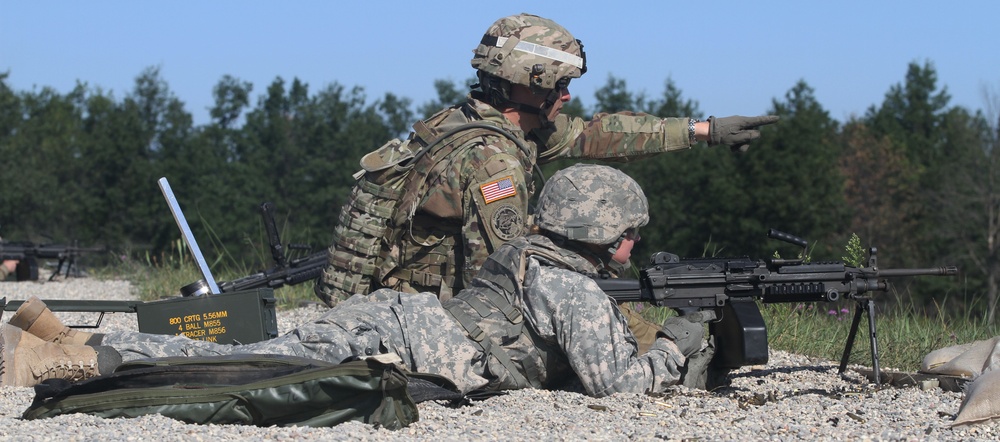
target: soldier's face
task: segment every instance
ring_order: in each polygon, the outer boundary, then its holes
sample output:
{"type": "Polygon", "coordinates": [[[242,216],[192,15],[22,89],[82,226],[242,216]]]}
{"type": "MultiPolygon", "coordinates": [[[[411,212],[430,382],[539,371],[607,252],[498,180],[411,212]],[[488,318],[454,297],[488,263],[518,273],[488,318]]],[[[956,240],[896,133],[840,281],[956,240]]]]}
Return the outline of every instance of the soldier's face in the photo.
{"type": "Polygon", "coordinates": [[[617,248],[615,253],[612,257],[612,259],[621,264],[627,264],[635,243],[641,239],[638,228],[630,228],[625,232],[621,241],[621,245],[617,248]]]}
{"type": "Polygon", "coordinates": [[[621,245],[617,249],[615,253],[612,257],[613,260],[621,264],[626,264],[630,258],[632,250],[636,241],[631,238],[627,236],[621,241],[621,245]]]}
{"type": "Polygon", "coordinates": [[[563,106],[566,102],[570,101],[571,97],[568,87],[565,87],[551,93],[558,94],[558,98],[553,103],[549,109],[547,109],[546,116],[549,121],[553,121],[560,112],[563,106]]]}
{"type": "Polygon", "coordinates": [[[568,87],[564,87],[554,90],[539,90],[536,92],[522,85],[513,85],[511,92],[511,101],[542,109],[549,116],[553,117],[559,113],[565,103],[569,101],[571,97],[568,87]]]}

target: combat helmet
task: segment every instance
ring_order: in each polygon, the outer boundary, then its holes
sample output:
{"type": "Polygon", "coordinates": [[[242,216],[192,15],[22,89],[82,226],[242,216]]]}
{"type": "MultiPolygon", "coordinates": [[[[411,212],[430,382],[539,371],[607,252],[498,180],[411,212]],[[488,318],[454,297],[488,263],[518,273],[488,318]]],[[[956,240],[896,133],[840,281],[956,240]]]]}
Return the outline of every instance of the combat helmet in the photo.
{"type": "Polygon", "coordinates": [[[630,229],[636,229],[647,224],[649,220],[647,199],[639,185],[628,175],[612,167],[593,164],[578,164],[556,172],[546,183],[539,196],[534,222],[539,228],[562,236],[569,240],[598,245],[614,244],[630,229]]]}
{"type": "MultiPolygon", "coordinates": [[[[487,30],[480,43],[475,49],[471,64],[478,72],[481,85],[486,89],[494,89],[498,86],[496,80],[508,82],[505,89],[509,89],[509,84],[517,84],[529,87],[534,91],[566,88],[571,79],[581,77],[586,71],[586,59],[582,43],[576,39],[564,28],[551,20],[534,15],[522,14],[500,18],[487,30]]],[[[490,90],[491,96],[496,93],[509,94],[506,90],[496,91],[490,90]]]]}

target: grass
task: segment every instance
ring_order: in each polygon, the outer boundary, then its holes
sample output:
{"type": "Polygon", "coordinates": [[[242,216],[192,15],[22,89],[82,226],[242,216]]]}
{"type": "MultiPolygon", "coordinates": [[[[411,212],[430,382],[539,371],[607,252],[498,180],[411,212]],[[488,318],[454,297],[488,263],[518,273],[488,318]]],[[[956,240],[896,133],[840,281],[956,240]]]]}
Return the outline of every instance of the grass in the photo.
{"type": "MultiPolygon", "coordinates": [[[[932,318],[919,313],[913,306],[899,305],[892,307],[876,308],[876,332],[880,366],[908,371],[918,370],[924,357],[932,351],[949,346],[990,338],[998,334],[998,327],[985,324],[984,320],[970,315],[964,318],[944,317],[932,318]]],[[[817,303],[810,306],[795,304],[767,305],[763,310],[769,333],[769,341],[772,347],[790,352],[832,359],[839,362],[843,352],[857,306],[852,303],[839,304],[838,308],[825,309],[826,305],[817,303]]],[[[863,317],[848,362],[871,366],[871,356],[867,318],[863,317]]]]}

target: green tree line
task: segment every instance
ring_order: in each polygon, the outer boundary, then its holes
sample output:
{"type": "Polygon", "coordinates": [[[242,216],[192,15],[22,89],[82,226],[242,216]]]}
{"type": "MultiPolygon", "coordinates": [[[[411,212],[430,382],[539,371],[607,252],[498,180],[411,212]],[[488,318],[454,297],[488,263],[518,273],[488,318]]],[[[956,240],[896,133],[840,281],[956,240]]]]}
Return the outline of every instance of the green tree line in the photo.
{"type": "MultiPolygon", "coordinates": [[[[209,123],[199,126],[153,66],[138,74],[133,89],[121,97],[81,83],[64,95],[50,88],[18,92],[9,86],[6,73],[0,73],[0,230],[3,239],[107,245],[120,254],[161,254],[176,245],[179,234],[155,181],[166,176],[207,256],[236,257],[249,268],[269,265],[258,207],[263,200],[275,202],[284,241],[326,247],[362,156],[395,136],[405,136],[414,120],[463,99],[468,84],[436,80],[437,100],[418,105],[392,92],[370,100],[363,87],[332,84],[316,91],[301,81],[277,78],[261,93],[254,94],[254,85],[227,75],[215,85],[209,123]]],[[[878,247],[881,268],[959,265],[960,278],[920,278],[900,285],[895,300],[909,299],[928,312],[974,309],[975,314],[993,320],[1000,276],[1000,171],[997,164],[1000,98],[984,93],[985,111],[952,106],[946,87],[939,85],[934,67],[929,63],[910,63],[901,82],[890,86],[880,103],[843,122],[831,118],[804,79],[771,102],[768,112],[782,117],[779,124],[764,129],[762,138],[743,154],[705,146],[619,166],[642,184],[650,201],[652,219],[634,256],[638,264],[652,252],[665,250],[684,256],[794,256],[801,251],[765,236],[771,227],[810,240],[810,260],[839,260],[850,234],[857,234],[868,247],[878,247]]],[[[650,96],[630,90],[625,79],[610,76],[589,107],[577,96],[564,109],[583,118],[602,111],[637,110],[661,116],[707,116],[668,78],[661,96],[650,96]]],[[[546,167],[547,176],[565,163],[546,167]]]]}

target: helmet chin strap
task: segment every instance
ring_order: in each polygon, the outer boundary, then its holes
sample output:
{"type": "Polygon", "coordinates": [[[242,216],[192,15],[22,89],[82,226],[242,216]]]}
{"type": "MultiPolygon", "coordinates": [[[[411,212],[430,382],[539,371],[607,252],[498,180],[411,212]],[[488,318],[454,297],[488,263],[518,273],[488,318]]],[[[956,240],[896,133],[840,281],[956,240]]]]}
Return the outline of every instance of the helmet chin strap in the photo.
{"type": "MultiPolygon", "coordinates": [[[[631,260],[625,263],[621,263],[612,258],[607,261],[606,266],[618,276],[622,276],[627,269],[631,266],[631,260]]],[[[626,236],[624,232],[615,242],[611,244],[607,250],[610,256],[613,257],[617,252],[626,236]]]]}
{"type": "Polygon", "coordinates": [[[617,253],[618,249],[621,245],[626,235],[622,234],[615,242],[611,244],[607,250],[610,255],[613,256],[617,253]]]}
{"type": "Polygon", "coordinates": [[[545,231],[541,233],[549,238],[558,246],[575,251],[586,258],[597,267],[599,271],[609,271],[618,276],[623,275],[631,266],[631,262],[623,264],[612,259],[614,252],[620,244],[620,239],[616,244],[611,246],[607,249],[610,253],[601,253],[599,247],[578,241],[570,240],[564,236],[545,231]]]}
{"type": "Polygon", "coordinates": [[[549,115],[552,106],[547,102],[541,107],[536,107],[521,103],[519,103],[508,100],[507,103],[508,106],[522,112],[529,114],[535,114],[538,118],[540,125],[542,129],[550,129],[554,128],[555,124],[553,120],[549,119],[549,115]]]}
{"type": "Polygon", "coordinates": [[[561,87],[550,90],[543,105],[538,110],[539,118],[543,128],[548,129],[554,127],[554,121],[550,120],[549,114],[553,107],[561,98],[563,88],[561,87]]]}
{"type": "Polygon", "coordinates": [[[543,108],[531,106],[523,103],[518,103],[507,99],[507,104],[511,107],[518,110],[527,113],[534,113],[540,115],[544,115],[543,108]]]}
{"type": "Polygon", "coordinates": [[[486,93],[490,102],[495,106],[500,107],[508,107],[529,114],[536,114],[543,129],[549,129],[554,126],[554,122],[550,120],[548,115],[552,108],[561,96],[561,88],[553,89],[549,90],[543,103],[540,107],[533,106],[511,100],[510,95],[511,84],[508,82],[499,78],[486,75],[479,75],[480,82],[471,86],[472,89],[478,89],[486,93]]]}
{"type": "Polygon", "coordinates": [[[627,270],[631,267],[631,262],[623,263],[622,264],[612,259],[608,261],[607,268],[613,272],[616,276],[620,277],[624,275],[627,270]]]}
{"type": "Polygon", "coordinates": [[[508,99],[505,104],[506,106],[528,114],[533,114],[537,115],[542,128],[545,129],[549,129],[554,126],[554,122],[548,119],[548,109],[551,109],[551,105],[543,105],[543,107],[536,107],[525,104],[512,101],[508,99]]]}

